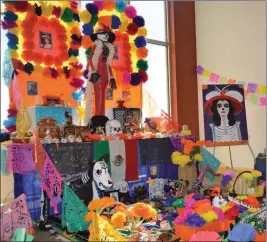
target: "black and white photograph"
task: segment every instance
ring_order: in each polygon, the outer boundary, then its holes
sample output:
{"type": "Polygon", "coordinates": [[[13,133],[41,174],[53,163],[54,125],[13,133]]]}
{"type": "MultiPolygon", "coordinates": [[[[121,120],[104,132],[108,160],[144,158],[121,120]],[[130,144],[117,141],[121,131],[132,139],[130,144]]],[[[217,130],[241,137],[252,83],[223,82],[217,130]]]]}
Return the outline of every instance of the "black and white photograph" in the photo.
{"type": "Polygon", "coordinates": [[[45,49],[53,50],[52,49],[52,35],[51,33],[43,32],[40,31],[39,33],[40,35],[40,48],[45,49]]]}

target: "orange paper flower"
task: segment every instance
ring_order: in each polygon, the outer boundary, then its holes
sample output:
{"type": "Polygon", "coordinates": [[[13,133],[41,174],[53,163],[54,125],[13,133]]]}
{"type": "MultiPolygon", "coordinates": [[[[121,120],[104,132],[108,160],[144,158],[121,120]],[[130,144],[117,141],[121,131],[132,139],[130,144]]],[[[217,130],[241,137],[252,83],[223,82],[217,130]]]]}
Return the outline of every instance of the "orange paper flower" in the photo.
{"type": "Polygon", "coordinates": [[[156,213],[155,209],[153,209],[150,205],[143,203],[137,203],[135,204],[134,204],[133,208],[132,208],[135,215],[135,216],[140,217],[142,217],[144,219],[150,219],[155,217],[157,213],[156,213]]]}
{"type": "Polygon", "coordinates": [[[113,215],[112,216],[110,221],[112,225],[116,228],[123,228],[125,226],[126,220],[127,222],[126,215],[122,212],[118,212],[113,215]]]}

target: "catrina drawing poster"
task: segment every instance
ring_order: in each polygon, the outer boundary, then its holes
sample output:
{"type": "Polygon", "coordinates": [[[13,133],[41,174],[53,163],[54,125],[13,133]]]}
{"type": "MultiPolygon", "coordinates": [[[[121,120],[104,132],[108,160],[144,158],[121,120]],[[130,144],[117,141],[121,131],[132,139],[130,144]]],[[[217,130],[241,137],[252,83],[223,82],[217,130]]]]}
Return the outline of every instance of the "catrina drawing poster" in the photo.
{"type": "Polygon", "coordinates": [[[244,92],[243,85],[202,85],[203,99],[204,121],[204,126],[205,140],[209,140],[215,142],[225,142],[229,144],[244,144],[248,142],[248,136],[246,115],[245,102],[244,92]]]}

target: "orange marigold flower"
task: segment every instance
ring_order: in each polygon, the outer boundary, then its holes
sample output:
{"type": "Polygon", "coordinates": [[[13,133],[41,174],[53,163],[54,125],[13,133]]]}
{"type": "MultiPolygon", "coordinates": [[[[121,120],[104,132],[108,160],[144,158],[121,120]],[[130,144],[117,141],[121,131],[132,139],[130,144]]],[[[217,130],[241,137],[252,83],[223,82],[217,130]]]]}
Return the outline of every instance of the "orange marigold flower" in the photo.
{"type": "Polygon", "coordinates": [[[143,203],[138,203],[134,204],[133,208],[132,208],[135,215],[135,216],[140,217],[142,217],[143,219],[147,219],[154,218],[155,217],[157,213],[156,213],[155,209],[153,209],[150,205],[143,203]]]}
{"type": "Polygon", "coordinates": [[[114,210],[116,211],[114,212],[125,212],[125,208],[122,206],[116,206],[114,210]]]}
{"type": "Polygon", "coordinates": [[[127,221],[126,216],[125,214],[121,212],[116,212],[118,213],[113,214],[110,221],[112,225],[113,226],[115,227],[113,228],[123,228],[126,222],[127,221]]]}
{"type": "Polygon", "coordinates": [[[93,218],[93,216],[95,212],[89,212],[85,215],[84,220],[84,221],[88,222],[92,220],[93,218]]]}

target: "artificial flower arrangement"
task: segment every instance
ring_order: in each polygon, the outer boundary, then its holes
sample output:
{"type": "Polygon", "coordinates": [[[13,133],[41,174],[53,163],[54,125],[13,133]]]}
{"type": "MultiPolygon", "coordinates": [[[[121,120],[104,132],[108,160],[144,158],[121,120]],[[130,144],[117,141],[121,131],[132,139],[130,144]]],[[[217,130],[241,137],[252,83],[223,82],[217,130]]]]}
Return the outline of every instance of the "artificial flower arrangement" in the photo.
{"type": "Polygon", "coordinates": [[[197,162],[202,162],[203,160],[203,158],[201,154],[200,153],[200,148],[203,144],[200,141],[196,143],[192,142],[194,141],[183,139],[181,139],[181,143],[184,145],[183,152],[181,152],[175,151],[172,155],[171,159],[172,159],[173,164],[180,165],[178,166],[185,167],[186,165],[190,165],[189,166],[194,164],[197,162]]]}

